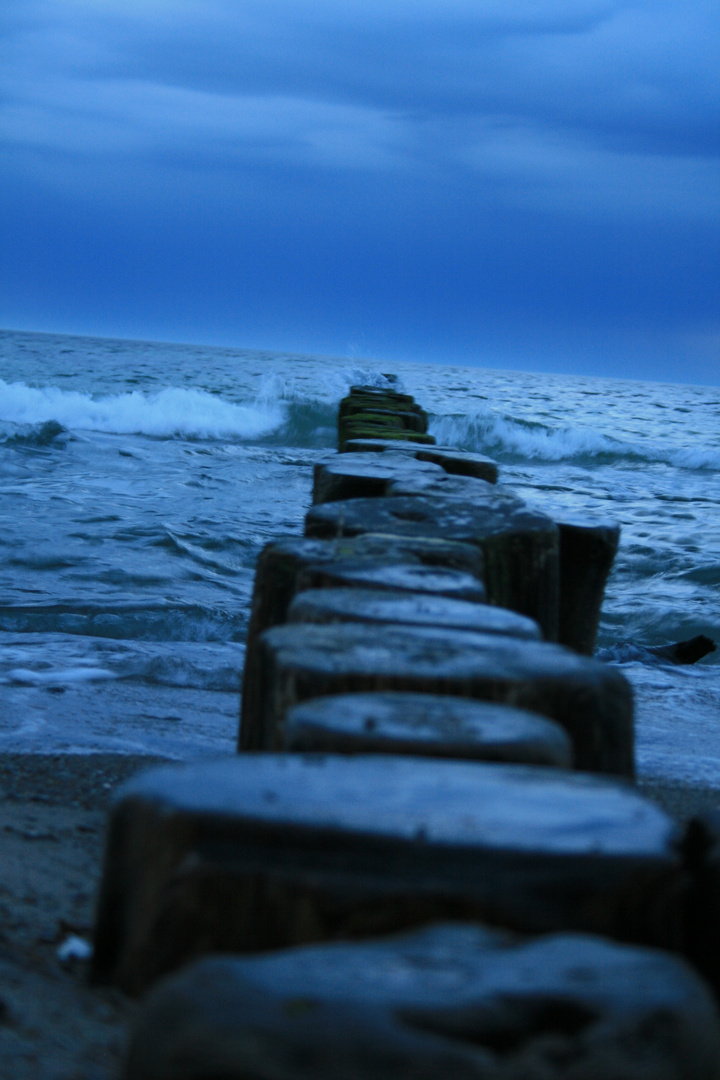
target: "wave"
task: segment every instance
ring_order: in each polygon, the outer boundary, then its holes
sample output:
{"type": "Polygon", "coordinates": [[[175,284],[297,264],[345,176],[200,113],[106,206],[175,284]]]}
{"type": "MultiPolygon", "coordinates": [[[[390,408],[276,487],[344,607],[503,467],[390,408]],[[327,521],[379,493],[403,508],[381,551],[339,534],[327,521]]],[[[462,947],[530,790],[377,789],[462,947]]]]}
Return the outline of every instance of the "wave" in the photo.
{"type": "Polygon", "coordinates": [[[54,689],[68,687],[83,683],[113,680],[118,677],[110,670],[88,665],[56,670],[39,670],[28,668],[11,668],[0,677],[0,681],[12,685],[34,687],[44,687],[54,689]]]}
{"type": "Polygon", "coordinates": [[[29,668],[10,668],[0,676],[0,684],[56,690],[72,688],[82,684],[110,681],[131,680],[153,685],[229,693],[239,693],[241,680],[237,664],[217,664],[209,667],[206,663],[193,663],[184,659],[166,656],[152,658],[145,661],[128,662],[117,670],[88,665],[40,670],[29,668]]]}
{"type": "Polygon", "coordinates": [[[636,442],[611,436],[592,428],[571,426],[554,426],[487,411],[464,415],[459,414],[432,416],[429,429],[440,444],[489,454],[499,459],[514,460],[569,461],[590,458],[594,464],[626,460],[656,462],[692,470],[720,468],[720,450],[712,447],[679,447],[648,441],[636,442]]]}
{"type": "MultiPolygon", "coordinates": [[[[88,431],[153,437],[256,442],[267,445],[312,448],[335,447],[338,402],[353,383],[402,388],[377,372],[341,366],[328,373],[322,389],[308,390],[307,381],[300,377],[269,376],[252,399],[240,404],[201,389],[169,387],[154,393],[132,392],[101,397],[51,386],[41,388],[0,380],[0,426],[0,443],[25,447],[62,446],[70,431],[88,431]]],[[[440,444],[480,452],[508,462],[535,460],[595,465],[626,461],[661,463],[688,470],[720,469],[720,450],[715,446],[677,445],[659,440],[625,438],[588,426],[535,421],[486,409],[475,412],[431,415],[429,429],[440,444]]]]}
{"type": "Polygon", "coordinates": [[[60,604],[43,606],[14,606],[0,607],[0,632],[15,634],[58,634],[129,641],[160,642],[212,642],[223,643],[244,641],[247,629],[247,615],[243,612],[232,614],[220,609],[203,608],[197,605],[116,605],[112,608],[89,605],[82,606],[60,604]]]}
{"type": "Polygon", "coordinates": [[[350,385],[372,386],[377,388],[404,392],[404,384],[400,376],[396,374],[385,374],[372,369],[355,367],[347,369],[344,374],[348,382],[348,390],[350,385]]]}
{"type": "MultiPolygon", "coordinates": [[[[0,380],[0,421],[23,426],[36,425],[35,443],[44,445],[64,430],[95,431],[113,434],[138,434],[162,438],[182,437],[200,439],[253,439],[266,435],[283,424],[285,412],[282,402],[265,400],[246,404],[233,403],[202,390],[169,387],[154,393],[133,392],[99,397],[49,386],[41,388],[0,380]]],[[[10,437],[16,440],[26,438],[28,433],[20,431],[10,437]]]]}
{"type": "Polygon", "coordinates": [[[608,647],[597,650],[594,658],[605,662],[617,664],[642,664],[657,667],[676,667],[669,660],[659,657],[647,648],[633,642],[626,641],[615,643],[608,647]]]}
{"type": "Polygon", "coordinates": [[[60,444],[64,441],[60,437],[66,435],[68,430],[55,420],[50,420],[36,424],[30,424],[18,426],[13,425],[14,430],[8,433],[3,433],[0,437],[0,441],[12,446],[31,448],[37,448],[60,444]]]}
{"type": "Polygon", "coordinates": [[[36,634],[30,640],[23,635],[3,635],[3,648],[0,657],[0,686],[15,686],[59,691],[109,681],[239,694],[245,652],[243,644],[232,642],[153,642],[109,641],[98,638],[81,642],[71,635],[45,632],[36,634]]]}
{"type": "Polygon", "coordinates": [[[259,440],[268,445],[310,448],[335,448],[337,443],[337,401],[331,404],[312,400],[287,402],[284,423],[259,440]]]}
{"type": "Polygon", "coordinates": [[[264,379],[256,398],[257,404],[272,408],[282,402],[284,413],[282,423],[258,440],[268,445],[313,448],[335,448],[337,444],[338,404],[349,392],[353,385],[373,386],[380,389],[403,390],[403,385],[399,377],[385,375],[372,369],[355,367],[340,362],[335,366],[323,371],[322,386],[318,386],[313,378],[312,390],[308,391],[308,383],[300,374],[293,376],[273,374],[264,379]]]}
{"type": "Polygon", "coordinates": [[[244,651],[239,646],[224,663],[223,653],[219,651],[215,655],[207,653],[198,656],[173,654],[168,652],[163,655],[138,656],[116,665],[116,678],[138,681],[146,684],[227,693],[239,693],[241,686],[241,676],[244,651]]]}
{"type": "Polygon", "coordinates": [[[632,641],[625,640],[614,643],[607,647],[599,649],[594,654],[596,659],[606,662],[623,665],[630,664],[637,664],[657,668],[668,668],[690,674],[705,671],[716,667],[712,655],[704,657],[702,666],[696,668],[691,664],[679,664],[666,657],[659,656],[653,651],[653,647],[646,647],[632,641]]]}

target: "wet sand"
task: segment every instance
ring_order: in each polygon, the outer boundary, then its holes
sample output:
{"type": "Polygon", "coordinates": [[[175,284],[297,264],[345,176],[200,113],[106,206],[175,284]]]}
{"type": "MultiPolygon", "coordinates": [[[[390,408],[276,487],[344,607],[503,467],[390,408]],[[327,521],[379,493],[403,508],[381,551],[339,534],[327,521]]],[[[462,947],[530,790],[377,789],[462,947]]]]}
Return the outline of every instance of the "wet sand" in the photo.
{"type": "MultiPolygon", "coordinates": [[[[111,755],[75,756],[53,755],[0,755],[0,1075],[8,1080],[118,1080],[127,1031],[135,1005],[116,990],[87,985],[87,962],[80,960],[61,961],[57,950],[72,934],[89,942],[101,865],[107,810],[116,787],[139,769],[160,763],[162,759],[111,755]]],[[[720,806],[720,790],[641,778],[639,788],[680,821],[720,806]]]]}

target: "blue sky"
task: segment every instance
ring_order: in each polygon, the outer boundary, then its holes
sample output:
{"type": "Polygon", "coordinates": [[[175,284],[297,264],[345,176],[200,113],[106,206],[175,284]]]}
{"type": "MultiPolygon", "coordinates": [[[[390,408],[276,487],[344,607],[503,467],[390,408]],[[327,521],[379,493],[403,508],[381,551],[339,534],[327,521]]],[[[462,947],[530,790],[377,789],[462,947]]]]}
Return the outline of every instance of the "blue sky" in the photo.
{"type": "Polygon", "coordinates": [[[213,343],[383,359],[409,359],[720,384],[720,17],[716,0],[518,0],[115,0],[3,0],[0,24],[0,326],[15,328],[213,343]]]}

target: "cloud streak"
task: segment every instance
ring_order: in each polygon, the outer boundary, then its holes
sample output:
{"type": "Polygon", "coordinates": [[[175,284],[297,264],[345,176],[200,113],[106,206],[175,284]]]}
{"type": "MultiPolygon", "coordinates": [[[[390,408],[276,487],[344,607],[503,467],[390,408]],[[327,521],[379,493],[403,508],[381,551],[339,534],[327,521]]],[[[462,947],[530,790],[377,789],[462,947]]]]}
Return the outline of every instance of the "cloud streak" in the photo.
{"type": "Polygon", "coordinates": [[[647,174],[651,186],[646,205],[667,208],[658,192],[684,180],[668,160],[687,161],[685,188],[700,187],[692,213],[712,213],[709,189],[718,175],[720,76],[707,58],[720,35],[709,3],[527,3],[520,13],[497,3],[484,5],[480,15],[464,0],[447,3],[315,4],[292,0],[279,3],[91,4],[79,1],[31,5],[19,21],[18,5],[11,6],[4,35],[2,128],[10,145],[72,154],[165,156],[186,149],[221,160],[263,157],[278,162],[347,168],[460,168],[464,162],[499,176],[525,174],[524,190],[536,174],[539,196],[551,181],[572,190],[580,173],[595,187],[606,163],[617,207],[626,175],[633,211],[639,202],[632,188],[647,174]],[[656,158],[659,176],[650,176],[656,158]]]}

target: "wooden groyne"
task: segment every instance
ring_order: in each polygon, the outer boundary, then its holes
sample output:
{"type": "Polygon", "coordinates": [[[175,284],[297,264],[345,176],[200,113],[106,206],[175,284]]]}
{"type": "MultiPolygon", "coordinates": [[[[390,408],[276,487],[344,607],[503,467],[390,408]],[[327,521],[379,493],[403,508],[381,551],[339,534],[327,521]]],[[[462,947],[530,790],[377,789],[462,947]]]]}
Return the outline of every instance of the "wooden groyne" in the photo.
{"type": "Polygon", "coordinates": [[[339,408],[338,452],[316,466],[304,537],[277,537],[258,560],[247,648],[237,755],[211,762],[152,771],[125,785],[112,812],[95,932],[94,977],[147,996],[130,1046],[126,1080],[438,1078],[473,1080],[708,1078],[720,1076],[720,1027],[712,991],[720,991],[720,819],[695,820],[686,832],[634,788],[632,691],[620,671],[591,658],[605,583],[620,535],[613,523],[553,519],[501,486],[494,461],[435,445],[424,410],[391,383],[388,388],[354,387],[339,408]]]}

